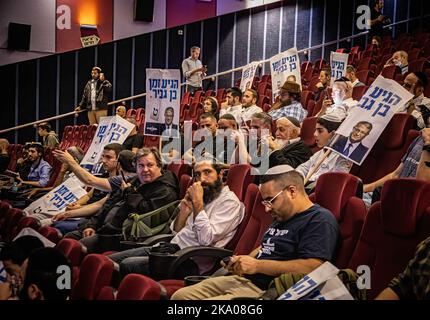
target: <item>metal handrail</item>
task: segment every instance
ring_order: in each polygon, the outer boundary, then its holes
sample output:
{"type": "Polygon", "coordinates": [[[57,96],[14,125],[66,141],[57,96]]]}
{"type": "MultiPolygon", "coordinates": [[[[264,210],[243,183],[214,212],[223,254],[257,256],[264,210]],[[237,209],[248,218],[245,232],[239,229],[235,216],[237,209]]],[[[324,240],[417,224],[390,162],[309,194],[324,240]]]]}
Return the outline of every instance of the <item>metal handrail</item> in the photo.
{"type": "MultiPolygon", "coordinates": [[[[87,111],[86,110],[82,110],[80,111],[75,111],[36,121],[29,123],[16,126],[8,129],[0,130],[0,134],[24,128],[30,126],[35,126],[40,123],[59,119],[87,111]]],[[[326,43],[317,45],[304,49],[298,50],[298,53],[305,53],[306,51],[310,51],[335,44],[339,42],[348,41],[352,39],[366,35],[370,31],[365,31],[357,34],[342,38],[337,40],[337,39],[326,43]]],[[[217,73],[209,76],[204,77],[203,80],[207,80],[235,72],[242,70],[246,66],[242,66],[236,68],[217,73]]],[[[140,94],[116,100],[108,103],[108,106],[146,96],[147,92],[140,94]]],[[[424,15],[424,16],[412,18],[406,20],[398,21],[394,23],[384,26],[384,28],[388,28],[392,26],[416,20],[425,18],[426,17],[430,17],[430,15],[424,15]]],[[[270,58],[268,59],[257,61],[261,64],[265,63],[270,61],[270,58]]],[[[181,86],[185,85],[185,83],[180,83],[181,86]]]]}

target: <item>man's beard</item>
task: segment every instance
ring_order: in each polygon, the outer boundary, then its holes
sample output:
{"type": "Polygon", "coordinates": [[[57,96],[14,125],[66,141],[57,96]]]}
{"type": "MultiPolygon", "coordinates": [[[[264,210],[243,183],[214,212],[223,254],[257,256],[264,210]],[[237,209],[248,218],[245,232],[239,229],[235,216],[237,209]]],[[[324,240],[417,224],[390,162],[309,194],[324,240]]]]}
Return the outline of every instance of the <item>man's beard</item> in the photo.
{"type": "Polygon", "coordinates": [[[213,184],[206,184],[202,186],[204,191],[203,198],[204,204],[206,205],[213,201],[220,194],[223,187],[223,183],[222,183],[221,179],[217,179],[213,184]]]}

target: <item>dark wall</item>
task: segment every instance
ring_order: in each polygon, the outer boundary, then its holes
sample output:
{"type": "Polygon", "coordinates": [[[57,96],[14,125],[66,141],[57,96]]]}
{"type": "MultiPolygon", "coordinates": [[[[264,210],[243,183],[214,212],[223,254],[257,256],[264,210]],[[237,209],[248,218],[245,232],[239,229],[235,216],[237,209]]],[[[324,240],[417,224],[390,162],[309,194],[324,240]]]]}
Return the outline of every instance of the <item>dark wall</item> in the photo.
{"type": "MultiPolygon", "coordinates": [[[[220,72],[242,66],[252,61],[266,59],[280,52],[295,46],[300,50],[324,44],[322,48],[310,49],[310,59],[314,60],[322,56],[328,58],[331,50],[335,50],[340,47],[349,48],[354,45],[365,45],[367,37],[343,40],[338,40],[362,32],[355,25],[356,9],[359,4],[368,4],[370,0],[289,0],[222,16],[190,24],[101,45],[21,63],[0,67],[0,75],[5,84],[2,88],[2,117],[0,117],[0,128],[6,128],[72,111],[80,99],[84,85],[90,77],[91,66],[98,65],[105,71],[106,76],[113,84],[112,99],[118,99],[145,92],[145,68],[180,68],[181,61],[189,55],[189,48],[194,45],[202,46],[202,62],[208,66],[209,74],[220,72]]],[[[421,17],[430,11],[423,0],[386,0],[384,13],[391,17],[392,23],[412,18],[421,17]]],[[[32,127],[4,135],[9,141],[22,143],[38,139],[32,127]]],[[[409,32],[428,23],[428,18],[403,23],[386,31],[394,35],[399,32],[409,32]]],[[[240,72],[219,77],[215,83],[205,83],[212,88],[229,87],[240,76],[240,72]]],[[[62,133],[65,125],[77,123],[86,123],[86,115],[81,115],[75,120],[72,116],[52,123],[57,132],[62,133]]],[[[133,101],[128,101],[127,105],[134,107],[145,106],[144,97],[133,101]]],[[[267,63],[264,69],[265,74],[270,72],[267,63]]]]}

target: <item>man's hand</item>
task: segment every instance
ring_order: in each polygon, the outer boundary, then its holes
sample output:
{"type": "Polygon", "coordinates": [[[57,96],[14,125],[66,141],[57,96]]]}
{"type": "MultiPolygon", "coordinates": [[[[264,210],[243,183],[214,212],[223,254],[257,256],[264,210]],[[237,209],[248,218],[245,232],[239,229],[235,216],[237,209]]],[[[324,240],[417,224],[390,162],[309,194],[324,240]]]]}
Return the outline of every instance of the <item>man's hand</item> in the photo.
{"type": "Polygon", "coordinates": [[[319,89],[325,88],[324,87],[324,85],[320,82],[318,82],[315,86],[319,89]]]}
{"type": "Polygon", "coordinates": [[[430,144],[430,128],[424,128],[421,132],[422,138],[423,136],[424,144],[424,145],[429,144],[430,144]]]}
{"type": "Polygon", "coordinates": [[[193,185],[188,188],[187,195],[191,201],[193,207],[193,211],[196,216],[200,211],[202,211],[204,206],[203,199],[203,195],[204,191],[202,185],[201,187],[201,182],[195,182],[193,185]]]}
{"type": "Polygon", "coordinates": [[[56,215],[52,217],[52,221],[61,221],[66,220],[70,217],[70,213],[68,212],[63,212],[65,213],[61,213],[56,215]]]}
{"type": "Polygon", "coordinates": [[[221,103],[221,106],[220,104],[221,109],[227,109],[229,106],[227,98],[226,100],[221,103]]]}
{"type": "Polygon", "coordinates": [[[260,261],[254,258],[247,255],[241,255],[239,256],[233,256],[231,260],[232,267],[233,269],[233,273],[234,273],[240,276],[247,274],[249,275],[258,273],[258,265],[260,261]]]}
{"type": "Polygon", "coordinates": [[[94,234],[95,236],[95,230],[91,228],[86,228],[83,232],[83,236],[84,238],[93,236],[94,234]]]}
{"type": "Polygon", "coordinates": [[[278,144],[277,144],[272,136],[269,136],[268,138],[268,142],[270,150],[275,150],[279,149],[279,148],[278,144]]]}
{"type": "Polygon", "coordinates": [[[29,200],[31,198],[34,196],[38,193],[39,193],[40,189],[39,188],[35,188],[30,190],[25,194],[29,200]]]}
{"type": "Polygon", "coordinates": [[[378,21],[383,22],[385,20],[385,16],[383,15],[379,15],[377,19],[378,21]]]}
{"type": "Polygon", "coordinates": [[[193,206],[191,201],[188,196],[185,196],[183,200],[181,201],[180,206],[180,210],[179,214],[185,217],[185,216],[187,217],[191,214],[193,210],[193,206]]]}
{"type": "Polygon", "coordinates": [[[75,161],[73,157],[66,151],[60,150],[61,149],[56,149],[52,151],[54,156],[61,162],[69,165],[74,163],[75,161]]]}
{"type": "Polygon", "coordinates": [[[82,205],[78,204],[75,202],[76,203],[72,203],[66,206],[66,211],[75,210],[80,208],[81,206],[82,205]]]}
{"type": "Polygon", "coordinates": [[[77,112],[81,110],[80,106],[77,106],[75,109],[76,113],[77,112]]]}

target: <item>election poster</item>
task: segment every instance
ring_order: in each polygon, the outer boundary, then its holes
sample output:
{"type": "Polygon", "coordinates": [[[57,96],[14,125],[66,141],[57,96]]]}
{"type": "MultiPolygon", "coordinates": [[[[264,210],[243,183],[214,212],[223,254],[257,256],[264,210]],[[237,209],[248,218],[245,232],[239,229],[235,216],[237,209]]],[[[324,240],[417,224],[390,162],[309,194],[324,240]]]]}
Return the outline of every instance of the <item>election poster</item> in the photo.
{"type": "Polygon", "coordinates": [[[337,275],[339,271],[336,267],[329,262],[322,263],[323,264],[296,283],[278,298],[278,300],[354,300],[346,287],[337,275]]]}
{"type": "Polygon", "coordinates": [[[146,105],[147,115],[145,118],[145,135],[154,136],[166,136],[170,137],[179,135],[179,124],[180,102],[180,97],[181,93],[180,88],[180,71],[177,69],[146,69],[146,105]]]}
{"type": "Polygon", "coordinates": [[[274,56],[270,59],[270,63],[272,84],[272,101],[274,102],[279,93],[279,89],[280,89],[286,80],[297,82],[301,87],[300,63],[298,53],[295,47],[288,50],[278,54],[274,56]]]}
{"type": "Polygon", "coordinates": [[[113,116],[109,117],[101,117],[97,130],[92,141],[91,145],[80,164],[81,166],[94,173],[98,171],[98,165],[104,146],[111,143],[117,143],[122,144],[131,132],[133,129],[134,125],[129,122],[121,117],[117,116],[113,116]]]}
{"type": "Polygon", "coordinates": [[[347,67],[349,54],[345,53],[343,53],[331,52],[330,56],[331,76],[331,87],[332,87],[335,80],[345,76],[347,67]]]}
{"type": "Polygon", "coordinates": [[[346,118],[338,129],[329,147],[333,151],[352,161],[360,166],[395,113],[401,110],[404,106],[413,96],[394,80],[386,79],[382,76],[378,76],[363,96],[356,107],[351,110],[346,118]]]}
{"type": "Polygon", "coordinates": [[[73,174],[71,177],[44,196],[31,203],[28,207],[23,210],[27,215],[31,215],[35,214],[42,213],[53,216],[57,214],[65,211],[67,205],[71,204],[75,202],[82,197],[87,194],[86,190],[84,188],[85,185],[75,176],[73,174]]]}
{"type": "Polygon", "coordinates": [[[254,61],[245,66],[242,70],[242,73],[240,85],[240,90],[243,92],[248,89],[251,89],[256,72],[257,69],[259,65],[259,62],[254,61]]]}

